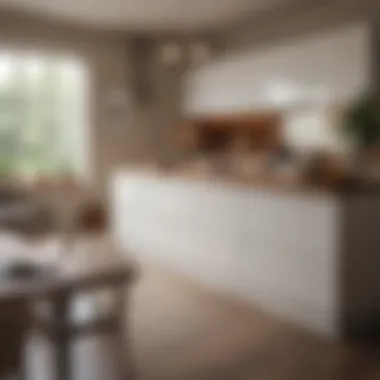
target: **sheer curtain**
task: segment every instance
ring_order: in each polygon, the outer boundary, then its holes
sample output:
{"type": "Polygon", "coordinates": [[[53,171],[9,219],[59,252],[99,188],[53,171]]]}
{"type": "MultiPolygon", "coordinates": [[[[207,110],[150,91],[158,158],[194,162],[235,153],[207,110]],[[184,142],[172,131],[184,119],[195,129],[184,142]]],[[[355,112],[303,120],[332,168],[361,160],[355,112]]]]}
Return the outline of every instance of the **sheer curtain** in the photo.
{"type": "Polygon", "coordinates": [[[82,61],[70,58],[35,55],[18,52],[0,52],[0,176],[6,174],[29,177],[43,175],[47,176],[74,175],[79,177],[90,175],[89,155],[88,104],[88,89],[89,83],[88,72],[85,65],[82,61]]]}

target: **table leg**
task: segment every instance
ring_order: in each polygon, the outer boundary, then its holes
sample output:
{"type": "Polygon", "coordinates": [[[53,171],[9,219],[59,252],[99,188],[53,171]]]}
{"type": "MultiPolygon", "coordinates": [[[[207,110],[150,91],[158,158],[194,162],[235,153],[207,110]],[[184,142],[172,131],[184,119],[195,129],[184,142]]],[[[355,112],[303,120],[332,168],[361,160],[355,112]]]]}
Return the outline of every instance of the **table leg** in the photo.
{"type": "Polygon", "coordinates": [[[116,332],[116,345],[119,376],[120,380],[136,380],[137,378],[136,370],[132,346],[132,341],[130,331],[128,307],[128,292],[123,288],[117,290],[116,294],[117,296],[117,312],[118,318],[116,332]]]}
{"type": "Polygon", "coordinates": [[[17,371],[15,378],[18,380],[27,380],[29,376],[28,375],[28,365],[26,356],[24,350],[21,355],[20,361],[18,366],[17,371]]]}
{"type": "Polygon", "coordinates": [[[58,329],[54,333],[53,340],[55,360],[55,376],[56,380],[70,380],[71,373],[70,342],[70,338],[65,328],[68,321],[69,315],[69,296],[62,295],[55,300],[54,305],[53,318],[58,324],[58,329]]]}

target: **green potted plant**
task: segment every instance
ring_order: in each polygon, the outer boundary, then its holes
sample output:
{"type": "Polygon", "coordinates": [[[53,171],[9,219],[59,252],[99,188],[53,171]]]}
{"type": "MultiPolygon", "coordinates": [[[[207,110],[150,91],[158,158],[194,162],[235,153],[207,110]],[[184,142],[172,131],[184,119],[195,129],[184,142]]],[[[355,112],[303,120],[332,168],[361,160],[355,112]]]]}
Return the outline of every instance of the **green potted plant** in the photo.
{"type": "Polygon", "coordinates": [[[366,155],[371,152],[372,149],[378,149],[380,146],[380,104],[375,95],[370,93],[360,97],[348,107],[343,119],[343,132],[349,140],[351,144],[353,144],[356,151],[360,156],[366,155]]]}

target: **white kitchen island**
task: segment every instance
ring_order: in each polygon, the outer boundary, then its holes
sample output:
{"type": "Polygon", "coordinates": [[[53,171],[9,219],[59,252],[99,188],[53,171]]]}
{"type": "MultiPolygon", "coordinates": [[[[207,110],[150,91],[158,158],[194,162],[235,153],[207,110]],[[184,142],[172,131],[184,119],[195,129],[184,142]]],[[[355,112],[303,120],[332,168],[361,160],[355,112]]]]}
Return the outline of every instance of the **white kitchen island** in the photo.
{"type": "Polygon", "coordinates": [[[259,188],[210,179],[190,179],[180,176],[160,174],[152,172],[126,171],[117,173],[112,184],[113,222],[115,236],[126,251],[133,253],[138,260],[164,265],[218,290],[232,294],[268,311],[312,330],[330,337],[340,337],[357,334],[364,334],[369,328],[374,329],[380,314],[380,238],[376,225],[380,227],[380,202],[377,196],[352,195],[344,196],[330,192],[290,191],[259,188]]]}

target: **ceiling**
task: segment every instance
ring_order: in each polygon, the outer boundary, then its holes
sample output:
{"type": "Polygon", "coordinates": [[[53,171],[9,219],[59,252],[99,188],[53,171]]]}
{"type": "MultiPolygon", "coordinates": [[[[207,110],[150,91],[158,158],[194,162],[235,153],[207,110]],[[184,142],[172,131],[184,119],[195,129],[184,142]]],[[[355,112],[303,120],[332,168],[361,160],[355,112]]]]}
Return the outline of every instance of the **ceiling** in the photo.
{"type": "Polygon", "coordinates": [[[22,10],[67,21],[90,24],[98,27],[107,28],[145,31],[162,30],[197,31],[207,29],[218,28],[244,17],[248,14],[263,12],[288,3],[294,2],[294,0],[0,0],[0,5],[22,10]]]}

